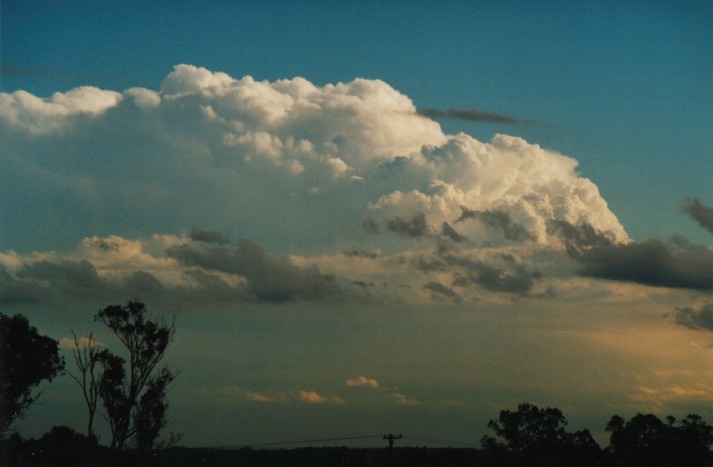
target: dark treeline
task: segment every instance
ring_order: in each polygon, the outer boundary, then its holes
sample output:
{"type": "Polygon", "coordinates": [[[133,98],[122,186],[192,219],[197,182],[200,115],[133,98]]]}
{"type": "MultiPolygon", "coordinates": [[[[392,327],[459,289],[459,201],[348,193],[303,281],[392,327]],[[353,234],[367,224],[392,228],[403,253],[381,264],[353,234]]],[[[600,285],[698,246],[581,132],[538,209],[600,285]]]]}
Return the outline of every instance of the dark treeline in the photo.
{"type": "Polygon", "coordinates": [[[174,447],[181,435],[160,438],[159,434],[166,425],[166,390],[177,374],[158,365],[175,333],[174,323],[151,317],[142,302],[130,302],[124,306],[110,306],[98,312],[94,320],[107,325],[124,346],[128,360],[94,344],[91,336],[83,341],[75,337],[73,354],[77,368],[71,376],[77,382],[87,406],[87,435],[65,426],[56,426],[38,439],[26,439],[9,428],[40,395],[33,391],[42,380],[50,381],[64,372],[64,361],[58,353],[58,342],[41,334],[21,315],[10,317],[0,314],[0,467],[68,466],[85,465],[116,467],[139,465],[162,467],[243,465],[248,466],[297,465],[386,465],[431,466],[453,465],[482,466],[640,466],[653,467],[676,466],[702,467],[712,465],[713,428],[698,415],[690,413],[680,420],[670,415],[663,420],[652,414],[638,414],[627,420],[616,414],[604,427],[609,434],[609,445],[603,448],[594,440],[589,430],[567,431],[567,419],[559,409],[521,402],[515,410],[503,410],[486,425],[493,433],[480,438],[480,448],[447,448],[406,447],[358,449],[344,447],[284,449],[211,449],[174,447]],[[94,432],[93,419],[100,400],[111,431],[111,445],[101,446],[94,432]]]}
{"type": "Polygon", "coordinates": [[[653,414],[637,414],[627,421],[618,415],[612,416],[606,428],[610,435],[609,446],[603,449],[594,441],[588,430],[570,432],[566,430],[567,420],[558,408],[542,408],[524,402],[515,410],[502,410],[498,419],[487,423],[496,436],[483,436],[480,448],[396,447],[392,449],[386,448],[311,447],[290,449],[218,449],[173,447],[149,451],[137,449],[118,450],[99,445],[95,438],[80,434],[67,427],[55,427],[39,439],[24,439],[16,433],[2,441],[2,466],[61,466],[88,465],[114,467],[141,465],[161,467],[216,466],[348,465],[459,466],[621,466],[691,466],[709,466],[713,460],[710,449],[713,444],[713,428],[699,416],[691,414],[680,420],[670,416],[663,421],[653,414]]]}

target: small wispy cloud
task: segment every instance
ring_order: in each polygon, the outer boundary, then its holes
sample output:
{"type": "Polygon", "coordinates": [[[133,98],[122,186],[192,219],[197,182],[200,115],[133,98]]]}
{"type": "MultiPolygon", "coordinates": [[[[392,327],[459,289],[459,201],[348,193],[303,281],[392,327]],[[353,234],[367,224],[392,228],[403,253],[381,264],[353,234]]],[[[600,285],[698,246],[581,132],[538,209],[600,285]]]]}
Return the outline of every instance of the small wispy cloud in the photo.
{"type": "Polygon", "coordinates": [[[73,338],[64,337],[59,340],[59,347],[65,349],[69,349],[74,350],[81,349],[89,347],[97,347],[104,346],[104,344],[95,340],[92,338],[83,336],[83,337],[78,338],[76,342],[73,338]]]}
{"type": "Polygon", "coordinates": [[[378,381],[372,378],[368,378],[364,376],[359,376],[359,377],[347,380],[345,384],[350,387],[358,387],[363,386],[373,388],[377,388],[380,386],[378,381]]]}
{"type": "Polygon", "coordinates": [[[697,223],[703,228],[713,234],[713,209],[703,204],[696,198],[692,198],[685,200],[681,207],[682,211],[689,215],[689,217],[697,223]]]}
{"type": "Polygon", "coordinates": [[[299,399],[304,402],[312,404],[331,404],[342,405],[346,403],[341,397],[337,396],[325,396],[318,393],[314,391],[309,391],[301,390],[299,393],[299,399]]]}
{"type": "Polygon", "coordinates": [[[693,386],[677,385],[673,385],[666,387],[654,387],[640,386],[634,393],[629,394],[629,398],[636,410],[651,412],[661,412],[668,405],[672,403],[690,402],[694,401],[700,403],[710,403],[713,399],[711,395],[711,387],[701,384],[697,384],[693,386]]]}
{"type": "Polygon", "coordinates": [[[404,395],[400,393],[393,393],[392,396],[397,405],[419,405],[420,403],[417,399],[404,395]]]}
{"type": "Polygon", "coordinates": [[[0,75],[5,76],[29,77],[33,77],[33,72],[27,68],[13,64],[2,64],[0,67],[0,75]]]}
{"type": "Polygon", "coordinates": [[[448,119],[468,121],[514,124],[524,122],[521,119],[511,116],[496,113],[470,109],[456,109],[450,108],[446,110],[433,108],[418,109],[418,113],[429,118],[436,119],[448,119]]]}
{"type": "Polygon", "coordinates": [[[436,281],[431,281],[423,286],[424,289],[440,297],[447,298],[455,300],[459,300],[459,295],[452,289],[436,281]]]}
{"type": "Polygon", "coordinates": [[[277,396],[277,397],[259,393],[251,391],[245,391],[241,394],[243,398],[248,401],[265,403],[268,402],[276,402],[285,400],[284,396],[277,396]]]}
{"type": "Polygon", "coordinates": [[[193,228],[190,233],[191,240],[206,243],[214,243],[220,245],[222,245],[226,243],[230,243],[230,239],[226,237],[221,233],[215,230],[211,229],[193,228]]]}

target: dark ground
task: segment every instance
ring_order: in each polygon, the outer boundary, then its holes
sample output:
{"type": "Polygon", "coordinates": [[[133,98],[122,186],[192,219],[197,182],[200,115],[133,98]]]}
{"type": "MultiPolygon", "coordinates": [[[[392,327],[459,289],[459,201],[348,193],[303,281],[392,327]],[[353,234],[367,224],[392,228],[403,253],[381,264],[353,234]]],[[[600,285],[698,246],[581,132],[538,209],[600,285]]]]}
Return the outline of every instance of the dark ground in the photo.
{"type": "Polygon", "coordinates": [[[710,456],[705,459],[688,458],[684,453],[678,452],[669,456],[652,456],[643,451],[636,457],[624,459],[602,452],[590,458],[580,458],[562,453],[545,453],[524,457],[505,452],[493,453],[478,449],[460,448],[435,448],[397,447],[392,450],[385,448],[310,447],[290,449],[221,449],[176,447],[152,453],[141,453],[129,450],[118,452],[96,445],[62,443],[55,445],[24,442],[16,446],[4,444],[4,452],[0,453],[0,466],[7,467],[23,466],[32,467],[94,466],[99,467],[123,467],[127,466],[172,467],[275,466],[478,466],[490,467],[519,466],[640,466],[701,467],[710,465],[710,456]]]}

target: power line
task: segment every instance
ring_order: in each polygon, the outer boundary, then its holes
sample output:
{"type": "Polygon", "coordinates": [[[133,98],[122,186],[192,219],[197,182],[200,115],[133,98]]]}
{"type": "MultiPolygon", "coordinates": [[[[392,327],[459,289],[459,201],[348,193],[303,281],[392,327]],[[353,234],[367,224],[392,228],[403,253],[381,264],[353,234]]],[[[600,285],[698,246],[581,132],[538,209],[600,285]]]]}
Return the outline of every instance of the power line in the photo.
{"type": "Polygon", "coordinates": [[[471,443],[466,443],[457,441],[449,440],[436,439],[432,438],[404,435],[403,438],[418,441],[422,441],[435,443],[447,445],[457,445],[466,447],[470,447],[477,448],[481,446],[471,443]]]}
{"type": "Polygon", "coordinates": [[[367,435],[365,436],[356,436],[348,437],[328,438],[317,439],[303,440],[299,440],[285,441],[262,443],[248,444],[252,447],[259,446],[273,446],[280,445],[299,444],[312,443],[327,442],[338,441],[353,440],[373,438],[379,438],[383,435],[367,435]]]}
{"type": "Polygon", "coordinates": [[[240,445],[239,447],[245,446],[254,447],[264,447],[286,445],[329,442],[355,440],[378,438],[389,440],[393,447],[393,440],[401,438],[409,440],[454,446],[454,445],[466,447],[479,448],[480,446],[476,444],[457,441],[399,434],[398,436],[393,435],[391,440],[388,435],[369,435],[340,437],[298,440],[281,441],[256,443],[240,445]]]}

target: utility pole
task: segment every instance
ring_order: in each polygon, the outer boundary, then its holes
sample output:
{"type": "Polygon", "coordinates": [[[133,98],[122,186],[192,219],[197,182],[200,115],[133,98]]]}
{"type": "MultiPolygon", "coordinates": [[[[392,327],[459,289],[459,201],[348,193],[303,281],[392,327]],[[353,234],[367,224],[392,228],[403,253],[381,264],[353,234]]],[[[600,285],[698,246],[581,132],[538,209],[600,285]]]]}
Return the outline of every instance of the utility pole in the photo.
{"type": "Polygon", "coordinates": [[[394,441],[396,439],[401,439],[402,435],[401,434],[397,435],[389,434],[387,435],[383,435],[383,440],[388,440],[389,444],[389,450],[393,449],[394,441]]]}

